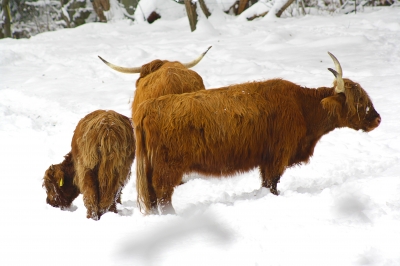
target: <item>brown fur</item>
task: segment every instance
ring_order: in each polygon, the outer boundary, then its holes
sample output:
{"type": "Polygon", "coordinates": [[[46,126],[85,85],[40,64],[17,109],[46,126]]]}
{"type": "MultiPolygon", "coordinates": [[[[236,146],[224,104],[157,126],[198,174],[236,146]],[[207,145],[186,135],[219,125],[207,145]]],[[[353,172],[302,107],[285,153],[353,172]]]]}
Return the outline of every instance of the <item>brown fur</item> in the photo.
{"type": "Polygon", "coordinates": [[[47,195],[46,202],[51,205],[55,207],[66,208],[70,206],[75,198],[80,194],[79,188],[75,186],[73,182],[74,181],[75,171],[71,152],[64,156],[64,160],[61,164],[52,165],[46,170],[45,175],[43,179],[43,186],[45,187],[47,195]],[[61,178],[64,183],[62,187],[59,186],[61,178]]]}
{"type": "Polygon", "coordinates": [[[139,105],[146,100],[170,94],[179,94],[188,92],[192,92],[205,89],[202,78],[194,71],[187,68],[179,62],[174,62],[158,60],[155,60],[142,66],[140,76],[136,83],[135,97],[132,103],[132,114],[134,114],[139,105]]]}
{"type": "Polygon", "coordinates": [[[133,129],[130,120],[126,117],[113,111],[98,110],[89,114],[79,121],[74,133],[71,145],[73,150],[65,156],[65,160],[60,164],[52,166],[46,171],[43,184],[46,189],[47,197],[47,203],[55,207],[68,208],[79,193],[83,194],[84,203],[87,209],[87,217],[96,220],[100,219],[101,215],[108,211],[117,212],[116,203],[120,202],[119,199],[121,191],[129,179],[131,166],[135,156],[135,143],[133,129]],[[64,177],[64,184],[60,186],[60,179],[64,177]]]}
{"type": "Polygon", "coordinates": [[[248,171],[259,166],[263,187],[269,188],[273,194],[278,194],[277,185],[286,168],[308,161],[312,155],[316,144],[322,136],[336,128],[347,127],[357,130],[370,131],[379,125],[380,118],[366,92],[355,82],[344,78],[346,93],[336,93],[334,87],[330,88],[323,87],[315,89],[308,89],[285,80],[275,79],[261,82],[253,82],[216,89],[176,95],[169,95],[149,100],[143,103],[133,116],[137,146],[137,188],[139,205],[146,213],[157,212],[158,206],[161,213],[174,213],[171,201],[174,187],[181,183],[183,173],[196,172],[206,175],[227,176],[248,171]]]}

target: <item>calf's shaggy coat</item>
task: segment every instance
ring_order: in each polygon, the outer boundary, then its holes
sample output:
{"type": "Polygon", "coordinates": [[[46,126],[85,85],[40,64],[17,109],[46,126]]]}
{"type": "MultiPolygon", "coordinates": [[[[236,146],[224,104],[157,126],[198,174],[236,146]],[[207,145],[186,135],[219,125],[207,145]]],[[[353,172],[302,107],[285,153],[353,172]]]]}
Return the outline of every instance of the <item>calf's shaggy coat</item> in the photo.
{"type": "Polygon", "coordinates": [[[342,69],[336,58],[330,54],[336,65],[336,70],[329,69],[336,77],[333,88],[323,87],[312,89],[302,87],[286,80],[278,79],[235,85],[223,88],[176,95],[169,95],[145,101],[132,117],[135,125],[137,169],[137,181],[138,203],[146,213],[156,212],[167,213],[174,213],[171,201],[174,188],[180,183],[185,173],[196,172],[206,175],[225,176],[248,171],[259,166],[263,187],[269,188],[272,193],[278,194],[277,185],[286,168],[308,161],[312,155],[316,144],[321,137],[336,128],[347,127],[357,130],[370,131],[380,125],[380,118],[367,94],[358,83],[342,78],[342,69]]]}
{"type": "Polygon", "coordinates": [[[43,180],[43,187],[45,187],[47,195],[47,203],[55,207],[65,208],[69,207],[74,199],[82,192],[85,206],[87,209],[87,217],[96,220],[100,219],[101,215],[108,211],[117,212],[116,203],[120,201],[120,194],[122,189],[129,179],[130,175],[131,166],[135,156],[135,142],[133,130],[130,119],[113,111],[98,110],[89,114],[80,120],[75,130],[71,144],[72,148],[71,152],[66,155],[65,159],[62,163],[50,166],[45,173],[43,180]]]}

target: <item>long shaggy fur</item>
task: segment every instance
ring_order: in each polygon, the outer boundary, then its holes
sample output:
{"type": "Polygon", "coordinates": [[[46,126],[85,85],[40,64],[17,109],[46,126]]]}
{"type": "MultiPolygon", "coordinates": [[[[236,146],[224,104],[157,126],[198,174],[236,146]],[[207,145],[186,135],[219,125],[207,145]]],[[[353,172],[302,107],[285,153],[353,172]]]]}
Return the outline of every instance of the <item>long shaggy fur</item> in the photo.
{"type": "MultiPolygon", "coordinates": [[[[187,68],[180,62],[172,62],[164,60],[155,60],[142,66],[140,76],[136,83],[136,89],[134,99],[132,103],[132,116],[134,115],[140,104],[146,100],[160,97],[161,96],[172,94],[179,94],[198,91],[201,90],[205,90],[204,84],[202,78],[194,71],[187,68]]],[[[151,171],[142,167],[141,167],[136,170],[139,171],[151,171]]],[[[137,186],[141,186],[139,179],[137,185],[137,186]]],[[[137,150],[138,154],[143,150],[137,150]]],[[[145,194],[144,193],[143,197],[150,196],[145,194]]],[[[151,201],[148,197],[147,202],[151,201]]],[[[147,188],[151,190],[152,186],[147,188]]]]}
{"type": "Polygon", "coordinates": [[[155,60],[142,66],[140,76],[136,83],[135,97],[132,103],[132,114],[134,114],[139,105],[146,100],[170,94],[179,94],[201,90],[205,90],[202,78],[196,72],[185,67],[182,63],[158,60],[155,60]]]}
{"type": "Polygon", "coordinates": [[[45,188],[47,195],[46,202],[51,205],[55,207],[59,207],[62,209],[67,208],[71,205],[73,201],[80,193],[78,187],[74,185],[75,170],[71,152],[64,156],[64,160],[61,164],[51,165],[46,171],[43,180],[43,187],[45,188]],[[60,186],[60,182],[62,182],[62,186],[60,186]]]}
{"type": "MultiPolygon", "coordinates": [[[[68,157],[72,162],[69,167],[73,169],[74,175],[73,180],[73,184],[67,184],[64,180],[64,185],[60,186],[60,179],[55,175],[50,175],[50,177],[45,177],[44,184],[49,199],[56,190],[64,190],[70,186],[74,187],[83,194],[84,203],[87,209],[87,217],[97,220],[107,211],[112,211],[116,212],[116,204],[119,199],[121,191],[129,179],[131,166],[135,156],[135,143],[133,129],[130,120],[126,117],[113,111],[98,110],[89,114],[80,120],[75,130],[71,145],[72,150],[68,157]],[[48,189],[48,179],[52,180],[59,186],[54,189],[48,189]]],[[[57,207],[68,207],[72,202],[73,198],[68,204],[57,205],[47,201],[51,205],[57,207]]],[[[65,167],[59,171],[65,172],[65,167]]]]}
{"type": "Polygon", "coordinates": [[[335,92],[334,87],[328,88],[309,89],[281,79],[275,79],[262,82],[253,82],[231,86],[225,88],[187,93],[179,95],[168,95],[146,101],[138,109],[133,116],[137,141],[137,182],[138,202],[145,213],[156,212],[158,207],[161,213],[174,213],[171,201],[173,190],[180,183],[184,173],[195,172],[207,175],[226,176],[248,171],[259,166],[263,186],[269,188],[273,194],[278,194],[277,185],[286,168],[308,161],[312,155],[316,144],[323,135],[339,127],[348,127],[358,130],[371,131],[380,124],[380,116],[375,110],[369,97],[357,83],[344,78],[346,90],[344,94],[335,92]]]}

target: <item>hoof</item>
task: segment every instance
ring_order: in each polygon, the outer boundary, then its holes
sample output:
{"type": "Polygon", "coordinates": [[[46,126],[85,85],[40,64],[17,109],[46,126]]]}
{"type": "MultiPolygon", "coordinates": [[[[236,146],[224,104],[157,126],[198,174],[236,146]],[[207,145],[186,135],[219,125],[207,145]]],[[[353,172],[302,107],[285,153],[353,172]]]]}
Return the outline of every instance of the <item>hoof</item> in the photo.
{"type": "Polygon", "coordinates": [[[88,210],[87,217],[88,219],[92,219],[96,221],[98,221],[100,218],[100,216],[95,212],[94,211],[90,212],[88,210]]]}
{"type": "Polygon", "coordinates": [[[176,215],[176,213],[173,207],[171,206],[169,207],[160,207],[160,214],[163,215],[171,214],[172,215],[176,215]]]}
{"type": "Polygon", "coordinates": [[[275,195],[278,196],[280,193],[280,191],[276,189],[270,188],[270,192],[275,195]]]}

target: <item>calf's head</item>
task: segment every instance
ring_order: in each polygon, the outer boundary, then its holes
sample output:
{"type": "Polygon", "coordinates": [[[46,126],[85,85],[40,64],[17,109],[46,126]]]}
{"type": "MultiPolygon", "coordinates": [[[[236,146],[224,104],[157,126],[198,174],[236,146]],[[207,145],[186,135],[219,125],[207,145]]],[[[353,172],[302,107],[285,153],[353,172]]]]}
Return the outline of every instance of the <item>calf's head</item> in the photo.
{"type": "Polygon", "coordinates": [[[46,170],[43,180],[43,187],[45,188],[47,196],[46,201],[48,204],[54,207],[60,207],[61,209],[68,208],[71,204],[74,199],[80,194],[79,190],[73,183],[74,173],[75,175],[74,166],[71,158],[71,154],[67,154],[64,161],[60,164],[52,165],[46,170]]]}
{"type": "Polygon", "coordinates": [[[337,118],[339,128],[340,127],[348,127],[357,130],[362,130],[366,132],[371,131],[380,125],[381,118],[378,112],[376,111],[370,98],[364,89],[357,83],[349,79],[346,79],[342,77],[343,72],[339,62],[335,56],[328,52],[335,64],[337,70],[329,69],[335,76],[334,85],[335,88],[334,95],[323,99],[321,103],[326,110],[333,116],[337,118]]]}

